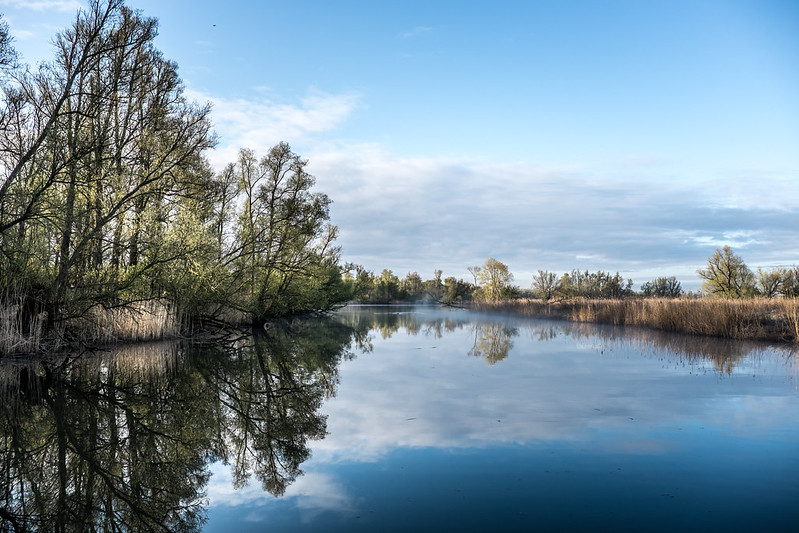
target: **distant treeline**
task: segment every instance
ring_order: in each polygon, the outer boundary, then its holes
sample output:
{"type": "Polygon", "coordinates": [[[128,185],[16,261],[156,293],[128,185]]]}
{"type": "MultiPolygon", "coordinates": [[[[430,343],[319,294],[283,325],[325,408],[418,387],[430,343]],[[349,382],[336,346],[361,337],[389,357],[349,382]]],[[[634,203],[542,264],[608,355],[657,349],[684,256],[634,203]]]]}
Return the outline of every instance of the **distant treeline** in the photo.
{"type": "Polygon", "coordinates": [[[390,270],[383,270],[379,276],[356,265],[347,265],[344,279],[355,299],[362,302],[379,303],[428,300],[445,303],[468,302],[494,302],[523,298],[534,298],[546,302],[580,299],[597,300],[636,298],[718,297],[723,298],[799,298],[799,267],[780,267],[769,270],[758,269],[754,272],[728,247],[718,249],[707,259],[707,268],[698,270],[697,274],[703,280],[702,291],[695,293],[683,291],[680,281],[674,276],[659,277],[641,284],[640,290],[635,291],[633,279],[626,279],[617,272],[574,270],[559,275],[552,271],[540,270],[534,275],[529,290],[512,285],[513,277],[507,265],[489,256],[484,265],[467,267],[473,278],[473,283],[452,277],[441,279],[442,271],[436,270],[433,278],[424,281],[417,272],[408,273],[402,280],[390,270]]]}

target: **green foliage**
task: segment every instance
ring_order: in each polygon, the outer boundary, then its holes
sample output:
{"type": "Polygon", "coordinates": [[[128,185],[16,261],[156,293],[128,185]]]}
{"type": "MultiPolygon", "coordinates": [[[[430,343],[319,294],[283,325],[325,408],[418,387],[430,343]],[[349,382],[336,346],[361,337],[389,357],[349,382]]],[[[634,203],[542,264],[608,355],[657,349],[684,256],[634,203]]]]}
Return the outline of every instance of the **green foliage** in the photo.
{"type": "Polygon", "coordinates": [[[578,297],[592,299],[619,299],[631,296],[633,283],[631,279],[625,280],[618,272],[612,275],[608,272],[600,271],[595,272],[572,270],[571,273],[564,273],[553,290],[554,295],[560,299],[566,299],[578,297]]]}
{"type": "Polygon", "coordinates": [[[512,290],[510,285],[513,279],[513,275],[510,272],[507,265],[493,258],[488,257],[477,276],[481,284],[481,297],[484,301],[491,302],[495,302],[499,301],[504,297],[509,296],[512,290]]]}
{"type": "MultiPolygon", "coordinates": [[[[338,268],[337,229],[328,223],[330,198],[313,190],[314,178],[305,171],[306,163],[283,142],[275,146],[259,161],[251,150],[242,150],[239,159],[215,176],[203,155],[215,142],[209,118],[210,108],[186,100],[176,66],[154,47],[158,22],[126,7],[122,0],[90,0],[88,9],[79,13],[72,27],[55,37],[55,58],[34,72],[5,77],[0,114],[0,305],[14,302],[46,312],[51,327],[65,335],[67,326],[93,308],[133,307],[140,301],[167,299],[187,321],[234,307],[258,320],[279,315],[328,309],[351,296],[338,268]]],[[[0,68],[14,64],[6,26],[0,23],[0,68]]]]}
{"type": "Polygon", "coordinates": [[[734,253],[729,246],[725,246],[721,249],[717,249],[708,259],[706,269],[701,269],[697,271],[700,278],[704,280],[702,286],[703,290],[708,294],[715,297],[730,298],[749,298],[757,295],[756,279],[753,273],[746,265],[741,257],[734,253]]]}
{"type": "Polygon", "coordinates": [[[453,277],[446,277],[443,283],[443,290],[441,300],[443,303],[450,304],[459,304],[471,300],[474,289],[473,285],[460,279],[457,279],[453,277]]]}
{"type": "Polygon", "coordinates": [[[644,283],[641,288],[642,295],[646,297],[673,298],[679,297],[682,293],[681,284],[673,275],[669,277],[659,277],[654,280],[644,283]]]}
{"type": "Polygon", "coordinates": [[[258,321],[271,317],[328,309],[336,303],[329,299],[336,294],[345,294],[339,288],[331,289],[340,282],[340,271],[336,280],[331,280],[330,273],[337,263],[339,250],[332,245],[337,235],[337,228],[328,223],[330,200],[325,194],[311,191],[316,179],[305,171],[307,162],[294,153],[286,142],[275,146],[259,161],[251,150],[242,150],[238,161],[231,169],[240,175],[239,188],[242,198],[242,206],[235,219],[233,230],[233,245],[224,255],[226,262],[233,264],[233,278],[236,284],[234,294],[238,296],[244,308],[258,321]]]}

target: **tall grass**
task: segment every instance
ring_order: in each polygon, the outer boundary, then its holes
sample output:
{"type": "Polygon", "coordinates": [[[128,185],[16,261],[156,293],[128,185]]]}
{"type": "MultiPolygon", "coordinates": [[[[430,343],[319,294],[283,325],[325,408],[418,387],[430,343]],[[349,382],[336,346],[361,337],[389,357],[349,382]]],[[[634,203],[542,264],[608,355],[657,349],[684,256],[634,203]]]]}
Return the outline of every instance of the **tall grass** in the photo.
{"type": "Polygon", "coordinates": [[[742,340],[799,341],[799,299],[751,299],[733,300],[708,298],[694,299],[632,299],[598,300],[578,299],[559,302],[545,303],[539,300],[525,299],[502,302],[495,304],[481,303],[474,306],[479,309],[507,312],[525,316],[543,316],[561,318],[574,321],[640,326],[661,330],[742,340]]]}
{"type": "Polygon", "coordinates": [[[91,345],[104,345],[125,342],[147,341],[175,337],[180,334],[181,322],[173,306],[168,303],[158,300],[148,300],[123,307],[113,308],[94,307],[80,319],[73,321],[70,325],[76,335],[81,341],[91,345]]]}
{"type": "Polygon", "coordinates": [[[135,303],[128,306],[116,308],[107,308],[96,306],[90,309],[79,318],[73,318],[53,329],[47,329],[47,316],[44,312],[33,315],[24,312],[20,304],[0,302],[0,355],[58,351],[73,344],[97,346],[128,342],[147,341],[177,337],[181,332],[181,318],[173,306],[163,301],[153,300],[135,303]]]}
{"type": "Polygon", "coordinates": [[[28,316],[19,304],[0,303],[0,354],[35,352],[40,350],[43,346],[43,333],[47,315],[44,313],[28,316]]]}

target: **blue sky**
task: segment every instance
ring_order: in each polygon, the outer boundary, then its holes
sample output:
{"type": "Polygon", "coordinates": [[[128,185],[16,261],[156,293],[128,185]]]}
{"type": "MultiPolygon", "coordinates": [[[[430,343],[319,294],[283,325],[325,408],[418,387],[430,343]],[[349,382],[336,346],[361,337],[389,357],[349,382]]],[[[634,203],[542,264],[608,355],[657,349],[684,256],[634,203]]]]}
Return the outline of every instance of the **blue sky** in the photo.
{"type": "MultiPolygon", "coordinates": [[[[528,287],[537,268],[563,272],[573,268],[618,271],[640,284],[659,275],[678,275],[686,289],[700,285],[695,273],[715,248],[728,243],[753,268],[799,263],[799,1],[756,0],[566,1],[285,2],[129,0],[128,5],[160,20],[159,49],[177,64],[191,98],[214,103],[213,119],[221,142],[209,158],[218,169],[244,146],[262,153],[283,139],[308,160],[319,189],[333,198],[332,219],[341,229],[342,258],[378,272],[387,267],[400,276],[414,270],[427,279],[437,267],[447,275],[471,279],[466,269],[492,256],[508,264],[519,286],[528,287]]],[[[71,0],[0,0],[0,5],[24,60],[34,63],[50,57],[52,35],[70,24],[82,2],[71,0]]]]}

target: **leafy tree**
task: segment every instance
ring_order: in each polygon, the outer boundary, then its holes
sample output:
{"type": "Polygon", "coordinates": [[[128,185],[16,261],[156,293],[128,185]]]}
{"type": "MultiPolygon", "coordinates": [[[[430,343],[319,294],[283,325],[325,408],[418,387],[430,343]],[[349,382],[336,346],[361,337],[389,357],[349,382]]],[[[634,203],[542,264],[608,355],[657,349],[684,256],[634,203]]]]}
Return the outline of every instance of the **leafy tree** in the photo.
{"type": "Polygon", "coordinates": [[[400,299],[401,295],[399,279],[390,269],[383,269],[380,276],[376,280],[376,292],[375,296],[378,301],[387,303],[396,301],[400,299]]]}
{"type": "Polygon", "coordinates": [[[586,271],[572,270],[571,273],[564,274],[558,282],[553,292],[560,298],[570,298],[579,297],[592,299],[613,298],[623,298],[632,294],[632,287],[633,283],[631,279],[624,280],[618,272],[612,275],[608,272],[600,271],[593,273],[586,271]]]}
{"type": "Polygon", "coordinates": [[[702,286],[703,290],[711,296],[726,298],[742,298],[755,296],[757,291],[755,276],[740,256],[734,253],[730,247],[725,245],[721,250],[717,248],[707,261],[707,268],[698,270],[699,277],[704,280],[702,286]]]}
{"type": "Polygon", "coordinates": [[[442,299],[443,292],[444,288],[442,282],[441,277],[443,273],[439,268],[434,271],[434,276],[432,279],[424,281],[424,287],[427,294],[433,299],[437,301],[442,299]]]}
{"type": "Polygon", "coordinates": [[[424,283],[420,275],[416,272],[409,272],[406,276],[400,283],[400,288],[406,299],[415,300],[419,300],[423,298],[425,294],[425,290],[424,283]]]}
{"type": "Polygon", "coordinates": [[[788,273],[787,269],[777,269],[765,271],[758,267],[755,275],[756,281],[756,287],[759,295],[769,298],[773,298],[782,292],[784,284],[788,278],[786,275],[788,273]]]}
{"type": "Polygon", "coordinates": [[[461,279],[457,279],[453,277],[448,277],[444,279],[443,288],[443,292],[441,300],[444,303],[450,304],[455,303],[460,303],[471,299],[472,293],[474,287],[461,279]]]}
{"type": "Polygon", "coordinates": [[[55,37],[55,60],[42,64],[36,72],[22,71],[6,88],[1,120],[5,127],[0,137],[0,258],[3,288],[30,293],[38,286],[52,322],[84,314],[91,305],[119,306],[160,292],[161,267],[175,258],[176,248],[168,246],[165,230],[176,219],[181,201],[195,189],[205,170],[201,154],[214,143],[208,118],[209,109],[186,101],[175,64],[164,59],[153,44],[157,26],[155,19],[145,18],[125,7],[120,0],[92,0],[87,10],[79,13],[72,27],[55,37]]]}
{"type": "Polygon", "coordinates": [[[642,295],[646,297],[673,298],[679,297],[682,293],[681,284],[673,275],[668,277],[659,277],[654,280],[644,283],[641,288],[642,295]]]}
{"type": "Polygon", "coordinates": [[[487,258],[478,275],[481,285],[482,298],[486,301],[491,302],[495,302],[499,301],[503,298],[503,294],[510,286],[513,279],[513,275],[505,264],[493,258],[487,258]]]}
{"type": "Polygon", "coordinates": [[[225,306],[233,306],[259,321],[267,317],[327,309],[349,298],[351,288],[343,282],[338,264],[337,228],[329,223],[329,197],[313,190],[315,180],[305,169],[307,163],[282,142],[260,159],[251,150],[242,150],[239,159],[215,176],[204,155],[215,143],[209,118],[210,107],[187,101],[175,63],[164,58],[154,45],[158,22],[126,7],[123,0],[90,0],[69,28],[54,38],[54,58],[35,69],[18,68],[5,24],[0,19],[0,68],[3,72],[0,106],[0,306],[48,317],[53,334],[78,338],[75,323],[96,311],[137,306],[140,302],[158,300],[186,320],[219,313],[225,306]]]}
{"type": "Polygon", "coordinates": [[[787,268],[781,269],[782,275],[780,294],[785,297],[789,297],[794,298],[799,297],[799,267],[794,266],[793,268],[787,268]]]}

